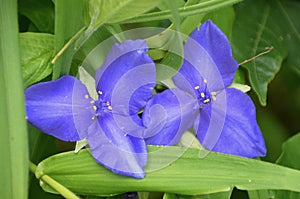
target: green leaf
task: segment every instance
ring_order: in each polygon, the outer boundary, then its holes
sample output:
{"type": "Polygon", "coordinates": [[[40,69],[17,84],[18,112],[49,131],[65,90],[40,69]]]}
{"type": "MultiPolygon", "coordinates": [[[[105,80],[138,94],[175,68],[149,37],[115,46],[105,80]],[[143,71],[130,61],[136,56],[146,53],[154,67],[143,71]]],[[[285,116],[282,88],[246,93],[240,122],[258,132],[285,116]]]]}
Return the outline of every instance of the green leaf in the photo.
{"type": "Polygon", "coordinates": [[[137,16],[150,10],[159,4],[161,0],[120,0],[116,1],[110,0],[90,0],[89,3],[89,14],[91,21],[90,26],[95,30],[105,23],[117,23],[137,16]]]}
{"type": "Polygon", "coordinates": [[[28,148],[24,104],[24,99],[20,58],[19,45],[18,25],[17,4],[17,0],[2,0],[0,7],[0,125],[1,129],[0,150],[0,192],[1,198],[9,198],[26,199],[28,195],[28,148]]]}
{"type": "Polygon", "coordinates": [[[21,61],[23,72],[24,86],[26,87],[43,79],[52,73],[52,65],[50,62],[54,52],[54,39],[53,35],[44,33],[32,33],[28,32],[26,33],[20,33],[20,41],[21,61]]]}
{"type": "MultiPolygon", "coordinates": [[[[84,24],[83,17],[84,5],[85,1],[79,0],[59,0],[55,2],[55,52],[59,52],[64,46],[76,33],[80,33],[84,24]]],[[[53,69],[53,79],[58,79],[61,75],[68,74],[70,69],[73,56],[75,52],[74,43],[72,43],[55,62],[53,69]]]]}
{"type": "Polygon", "coordinates": [[[35,26],[41,32],[53,33],[54,31],[54,6],[51,0],[19,0],[18,3],[18,9],[20,14],[26,16],[35,26]]]}
{"type": "Polygon", "coordinates": [[[276,12],[276,18],[274,18],[276,21],[280,26],[284,36],[283,37],[289,48],[289,52],[286,63],[290,68],[296,71],[300,74],[300,57],[298,53],[299,52],[300,40],[300,25],[299,16],[300,2],[298,1],[284,0],[280,1],[276,0],[274,4],[274,8],[273,10],[275,14],[276,12]]]}
{"type": "Polygon", "coordinates": [[[251,86],[258,96],[259,100],[262,105],[266,105],[267,88],[269,84],[279,70],[283,61],[287,54],[287,48],[284,42],[280,27],[278,25],[276,18],[273,17],[273,12],[272,4],[267,1],[253,0],[247,0],[236,6],[236,22],[235,20],[232,40],[234,57],[240,62],[253,57],[272,48],[274,49],[265,55],[257,58],[243,65],[248,70],[251,86]]]}
{"type": "MultiPolygon", "coordinates": [[[[184,195],[195,195],[213,193],[217,192],[228,191],[234,186],[240,189],[246,190],[267,189],[282,189],[287,190],[300,191],[300,171],[261,161],[216,153],[176,147],[163,147],[149,146],[149,158],[147,167],[145,168],[147,173],[145,179],[136,179],[115,174],[96,163],[88,150],[82,150],[78,153],[71,152],[63,153],[47,158],[38,165],[36,172],[36,177],[40,178],[45,175],[51,176],[54,179],[77,194],[106,195],[114,195],[126,192],[135,191],[149,191],[174,193],[184,195]],[[203,158],[199,158],[199,153],[204,153],[208,155],[203,158]]],[[[44,189],[48,190],[46,186],[42,185],[44,189]]]]}
{"type": "MultiPolygon", "coordinates": [[[[290,167],[296,169],[300,170],[300,133],[298,133],[298,134],[289,139],[288,141],[283,144],[283,151],[281,155],[277,161],[278,164],[290,167]]],[[[275,198],[295,199],[296,199],[300,198],[300,194],[299,192],[285,191],[275,191],[275,198]]]]}

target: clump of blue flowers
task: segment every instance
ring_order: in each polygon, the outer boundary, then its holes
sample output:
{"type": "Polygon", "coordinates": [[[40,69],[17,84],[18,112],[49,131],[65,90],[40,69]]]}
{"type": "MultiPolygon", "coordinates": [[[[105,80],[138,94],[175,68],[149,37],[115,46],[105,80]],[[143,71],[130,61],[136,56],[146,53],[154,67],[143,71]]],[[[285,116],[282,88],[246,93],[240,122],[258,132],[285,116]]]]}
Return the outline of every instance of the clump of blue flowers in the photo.
{"type": "Polygon", "coordinates": [[[175,145],[180,141],[181,137],[188,129],[193,128],[196,136],[202,145],[207,149],[218,152],[248,157],[264,156],[266,152],[264,141],[256,120],[255,106],[248,96],[235,88],[229,88],[232,83],[238,65],[232,56],[229,43],[225,35],[210,20],[192,33],[185,43],[184,52],[184,62],[181,68],[173,78],[176,88],[168,89],[160,93],[152,95],[156,84],[156,75],[155,64],[147,53],[148,48],[146,42],[142,40],[127,40],[120,44],[115,44],[111,49],[105,61],[97,71],[95,79],[95,90],[90,93],[84,84],[74,77],[67,75],[55,81],[43,82],[32,86],[25,90],[26,104],[26,110],[28,121],[43,132],[65,141],[77,141],[85,139],[90,147],[92,155],[97,162],[116,173],[137,178],[145,178],[145,172],[143,168],[147,163],[147,144],[158,145],[175,145]]]}

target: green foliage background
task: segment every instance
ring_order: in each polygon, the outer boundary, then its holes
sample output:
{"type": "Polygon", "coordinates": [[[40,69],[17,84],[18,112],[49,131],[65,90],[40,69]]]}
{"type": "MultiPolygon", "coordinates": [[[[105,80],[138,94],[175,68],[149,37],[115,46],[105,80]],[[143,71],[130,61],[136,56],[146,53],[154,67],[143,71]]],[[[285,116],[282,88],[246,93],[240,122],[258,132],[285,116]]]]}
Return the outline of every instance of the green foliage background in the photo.
{"type": "MultiPolygon", "coordinates": [[[[144,199],[161,198],[169,199],[182,198],[248,198],[252,199],[275,198],[287,198],[294,199],[300,197],[300,133],[300,80],[300,23],[299,19],[300,1],[294,0],[174,0],[115,0],[1,0],[0,5],[0,125],[1,129],[0,150],[0,198],[77,198],[79,195],[86,198],[98,198],[102,197],[123,198],[122,192],[139,191],[139,197],[144,199]],[[164,80],[174,73],[160,68],[164,64],[172,66],[175,72],[179,69],[182,59],[170,51],[176,50],[178,54],[182,53],[182,40],[178,35],[170,33],[173,29],[189,36],[195,27],[209,19],[213,20],[224,32],[231,42],[234,56],[239,63],[251,59],[246,63],[241,65],[237,73],[235,82],[251,85],[250,94],[257,107],[257,119],[265,138],[268,154],[262,161],[211,153],[204,159],[198,158],[196,149],[188,149],[182,157],[170,166],[155,172],[149,172],[144,180],[138,180],[116,175],[95,163],[88,152],[84,150],[77,155],[71,152],[63,153],[74,149],[74,143],[63,143],[40,132],[30,125],[26,128],[23,91],[27,87],[37,82],[55,79],[65,74],[76,75],[79,66],[91,50],[99,43],[112,36],[118,41],[122,40],[120,32],[139,27],[159,27],[167,29],[161,34],[147,39],[151,49],[150,54],[157,63],[159,79],[164,80]]],[[[166,147],[166,154],[150,155],[148,167],[168,158],[182,148],[174,147],[166,147]]],[[[149,146],[151,152],[162,148],[149,146]]]]}

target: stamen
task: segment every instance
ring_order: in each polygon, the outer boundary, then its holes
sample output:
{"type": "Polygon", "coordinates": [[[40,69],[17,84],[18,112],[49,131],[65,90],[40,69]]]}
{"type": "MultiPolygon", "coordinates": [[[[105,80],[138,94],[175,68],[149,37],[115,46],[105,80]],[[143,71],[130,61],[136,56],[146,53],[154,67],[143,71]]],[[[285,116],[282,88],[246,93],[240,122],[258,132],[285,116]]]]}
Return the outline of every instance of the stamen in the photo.
{"type": "Polygon", "coordinates": [[[211,92],[211,95],[214,96],[216,95],[216,92],[211,92]]]}
{"type": "Polygon", "coordinates": [[[95,120],[96,120],[97,116],[94,116],[90,119],[95,120]]]}
{"type": "Polygon", "coordinates": [[[104,94],[103,93],[103,92],[99,90],[97,93],[100,95],[104,94]]]}
{"type": "Polygon", "coordinates": [[[204,79],[203,82],[206,83],[207,83],[207,79],[204,79]]]}
{"type": "Polygon", "coordinates": [[[200,93],[200,94],[203,99],[205,97],[205,93],[203,92],[200,93]]]}
{"type": "Polygon", "coordinates": [[[93,106],[93,110],[96,111],[97,110],[97,106],[93,106]]]}
{"type": "Polygon", "coordinates": [[[91,99],[90,104],[94,104],[95,102],[96,101],[92,100],[91,99]]]}
{"type": "Polygon", "coordinates": [[[109,105],[107,108],[109,109],[107,110],[112,110],[112,106],[109,105]]]}
{"type": "Polygon", "coordinates": [[[84,99],[88,99],[89,97],[89,95],[87,94],[83,96],[86,98],[84,99]]]}
{"type": "Polygon", "coordinates": [[[108,106],[110,106],[110,102],[107,101],[106,104],[108,106]]]}
{"type": "Polygon", "coordinates": [[[206,99],[202,102],[207,103],[211,100],[207,99],[206,99]]]}
{"type": "Polygon", "coordinates": [[[198,85],[193,88],[196,90],[198,90],[200,87],[198,85]]]}

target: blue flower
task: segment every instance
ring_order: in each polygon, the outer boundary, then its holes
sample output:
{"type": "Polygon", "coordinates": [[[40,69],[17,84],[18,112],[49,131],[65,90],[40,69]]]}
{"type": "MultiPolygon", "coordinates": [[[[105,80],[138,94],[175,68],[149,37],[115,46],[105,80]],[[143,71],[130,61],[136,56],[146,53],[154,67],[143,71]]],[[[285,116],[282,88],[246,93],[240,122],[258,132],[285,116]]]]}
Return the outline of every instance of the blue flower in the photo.
{"type": "Polygon", "coordinates": [[[266,150],[263,137],[256,121],[255,107],[249,96],[234,88],[227,88],[232,84],[235,73],[238,67],[237,62],[233,59],[229,42],[226,37],[210,20],[192,33],[185,43],[184,52],[184,63],[178,72],[173,78],[175,84],[178,88],[171,89],[155,95],[147,104],[143,116],[143,122],[147,129],[145,134],[146,142],[149,144],[174,145],[179,141],[182,134],[188,129],[193,127],[200,142],[205,148],[213,151],[242,156],[247,157],[256,157],[266,155],[266,150]]]}
{"type": "Polygon", "coordinates": [[[198,105],[200,112],[194,124],[194,129],[201,144],[207,149],[219,152],[247,157],[253,157],[264,156],[266,153],[265,143],[260,130],[256,121],[256,116],[255,107],[250,97],[235,88],[229,88],[233,81],[238,65],[232,56],[230,44],[226,37],[218,27],[210,21],[201,25],[200,30],[196,29],[190,36],[185,44],[184,51],[184,62],[178,73],[173,79],[177,87],[191,94],[198,101],[198,105]]]}
{"type": "Polygon", "coordinates": [[[116,173],[142,179],[145,175],[143,168],[147,163],[147,150],[145,141],[142,137],[144,129],[143,125],[138,113],[146,104],[147,100],[152,96],[152,91],[155,85],[156,72],[154,64],[150,57],[146,54],[147,48],[146,42],[141,40],[128,40],[120,44],[115,44],[109,52],[105,61],[101,67],[97,70],[96,77],[96,86],[97,96],[93,99],[84,84],[75,78],[67,75],[62,77],[58,80],[36,84],[25,90],[26,106],[26,113],[29,122],[45,133],[65,141],[77,141],[86,138],[94,158],[97,162],[116,173]]]}

